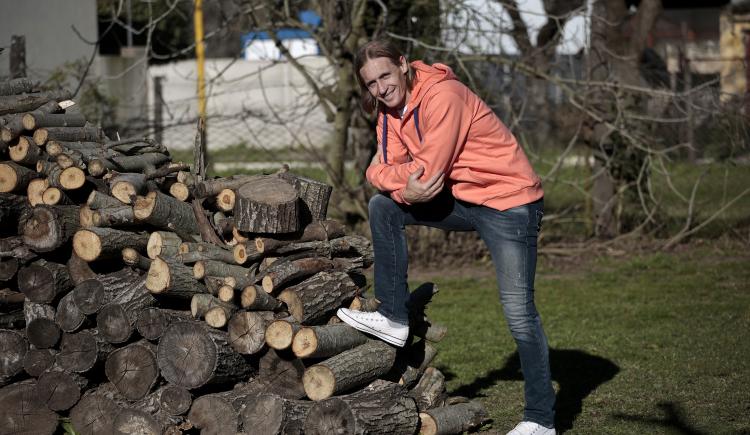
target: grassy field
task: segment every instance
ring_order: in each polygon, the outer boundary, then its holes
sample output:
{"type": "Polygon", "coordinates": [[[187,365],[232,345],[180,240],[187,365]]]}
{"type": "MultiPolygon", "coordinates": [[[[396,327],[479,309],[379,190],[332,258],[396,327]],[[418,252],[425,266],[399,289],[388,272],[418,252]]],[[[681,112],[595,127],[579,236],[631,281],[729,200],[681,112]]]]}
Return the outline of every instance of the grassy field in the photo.
{"type": "MultiPolygon", "coordinates": [[[[694,243],[673,254],[635,254],[617,258],[590,258],[560,264],[541,257],[537,280],[537,302],[549,338],[553,381],[558,392],[557,425],[563,432],[585,434],[725,434],[750,433],[750,257],[745,246],[716,242],[708,244],[694,243]]],[[[451,394],[481,399],[494,421],[482,430],[504,434],[522,415],[523,404],[522,383],[515,347],[502,319],[493,277],[487,275],[490,264],[476,273],[452,277],[421,272],[411,273],[414,286],[427,279],[436,282],[441,290],[427,312],[431,318],[449,326],[449,335],[440,343],[436,365],[445,373],[451,394]]]]}

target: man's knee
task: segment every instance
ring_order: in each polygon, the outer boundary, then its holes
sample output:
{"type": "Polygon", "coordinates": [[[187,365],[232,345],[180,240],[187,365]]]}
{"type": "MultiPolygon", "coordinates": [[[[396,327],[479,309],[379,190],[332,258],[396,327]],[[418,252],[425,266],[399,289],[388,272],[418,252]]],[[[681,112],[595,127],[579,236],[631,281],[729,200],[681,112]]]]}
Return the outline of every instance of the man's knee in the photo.
{"type": "Polygon", "coordinates": [[[371,219],[386,215],[391,212],[398,209],[398,204],[389,197],[385,195],[381,194],[376,194],[371,198],[369,202],[368,207],[369,214],[371,219]]]}

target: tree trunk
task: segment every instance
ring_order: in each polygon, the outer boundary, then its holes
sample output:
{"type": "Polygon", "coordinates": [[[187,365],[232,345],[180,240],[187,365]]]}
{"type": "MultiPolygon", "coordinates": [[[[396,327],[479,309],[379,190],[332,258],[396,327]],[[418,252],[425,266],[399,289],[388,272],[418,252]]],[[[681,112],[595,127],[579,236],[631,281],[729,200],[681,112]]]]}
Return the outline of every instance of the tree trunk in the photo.
{"type": "Polygon", "coordinates": [[[367,342],[368,338],[362,333],[346,324],[329,325],[305,327],[295,334],[292,345],[292,349],[295,355],[300,358],[325,358],[333,356],[354,348],[367,342]]]}
{"type": "Polygon", "coordinates": [[[256,285],[248,285],[243,290],[241,294],[240,301],[242,308],[249,310],[253,310],[278,311],[282,309],[283,303],[266,292],[260,287],[256,285]]]}
{"type": "Polygon", "coordinates": [[[236,227],[241,231],[256,233],[291,233],[297,231],[300,226],[298,202],[299,198],[293,187],[284,181],[275,177],[255,178],[237,189],[234,213],[236,227]]]}
{"type": "Polygon", "coordinates": [[[190,389],[197,388],[207,384],[223,383],[246,377],[253,372],[253,368],[243,356],[232,349],[229,334],[203,326],[202,322],[188,321],[175,323],[170,326],[162,337],[158,345],[157,360],[163,377],[172,383],[190,389]]]}
{"type": "Polygon", "coordinates": [[[373,383],[361,390],[349,395],[329,399],[315,403],[309,413],[305,422],[304,431],[305,435],[321,435],[335,433],[351,435],[387,435],[410,435],[415,433],[418,427],[419,419],[415,403],[412,399],[404,395],[403,387],[396,384],[381,380],[373,383]]]}
{"type": "Polygon", "coordinates": [[[79,213],[79,208],[76,206],[54,206],[38,205],[32,209],[30,216],[25,221],[21,223],[24,241],[24,243],[37,252],[46,252],[53,251],[72,239],[76,231],[80,228],[79,213]]]}
{"type": "Polygon", "coordinates": [[[488,419],[488,415],[485,409],[479,402],[471,401],[472,402],[430,409],[420,413],[419,416],[421,423],[420,434],[427,435],[448,435],[462,433],[479,427],[488,419]]]}
{"type": "Polygon", "coordinates": [[[135,401],[141,399],[149,393],[156,383],[159,377],[159,370],[156,355],[156,346],[143,340],[115,350],[109,355],[105,364],[105,373],[107,377],[127,401],[135,401]]]}
{"type": "Polygon", "coordinates": [[[306,393],[309,398],[316,401],[328,398],[336,394],[368,383],[389,371],[395,362],[396,352],[395,348],[382,341],[371,340],[364,344],[330,358],[307,369],[303,378],[306,393]]]}
{"type": "Polygon", "coordinates": [[[42,435],[47,434],[52,435],[58,427],[58,415],[39,402],[36,392],[36,382],[30,381],[10,385],[0,389],[0,428],[3,428],[4,433],[13,434],[27,434],[42,435]]]}
{"type": "Polygon", "coordinates": [[[331,272],[320,272],[299,284],[284,290],[279,294],[278,299],[286,304],[289,312],[298,322],[304,325],[311,325],[323,323],[341,307],[347,305],[356,295],[360,289],[346,273],[338,271],[331,272]]]}

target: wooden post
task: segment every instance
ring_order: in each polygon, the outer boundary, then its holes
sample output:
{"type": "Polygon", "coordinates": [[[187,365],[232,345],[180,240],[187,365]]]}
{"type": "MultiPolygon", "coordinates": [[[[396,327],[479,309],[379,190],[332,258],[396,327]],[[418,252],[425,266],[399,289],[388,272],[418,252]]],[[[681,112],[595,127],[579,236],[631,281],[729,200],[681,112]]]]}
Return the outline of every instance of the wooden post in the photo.
{"type": "Polygon", "coordinates": [[[165,77],[163,76],[154,76],[154,97],[153,118],[154,126],[153,124],[154,138],[157,143],[163,143],[163,89],[162,82],[165,77]]]}
{"type": "Polygon", "coordinates": [[[25,39],[25,35],[14,35],[11,37],[10,56],[10,79],[22,78],[26,77],[26,60],[25,39]]]}

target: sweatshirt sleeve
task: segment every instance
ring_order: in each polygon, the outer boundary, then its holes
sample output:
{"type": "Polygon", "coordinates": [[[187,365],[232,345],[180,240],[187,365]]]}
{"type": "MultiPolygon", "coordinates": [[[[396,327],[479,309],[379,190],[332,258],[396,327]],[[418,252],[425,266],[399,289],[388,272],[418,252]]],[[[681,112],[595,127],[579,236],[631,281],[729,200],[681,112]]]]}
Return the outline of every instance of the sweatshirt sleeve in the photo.
{"type": "Polygon", "coordinates": [[[367,176],[371,183],[382,190],[390,191],[393,199],[398,202],[407,203],[402,195],[410,174],[417,170],[421,166],[425,167],[425,172],[419,181],[425,181],[438,172],[449,173],[467,138],[472,117],[470,108],[463,96],[452,89],[443,89],[425,98],[420,105],[419,115],[423,138],[422,142],[412,150],[412,160],[408,162],[377,165],[368,168],[367,176]]]}
{"type": "Polygon", "coordinates": [[[379,163],[374,165],[369,166],[366,172],[366,177],[371,184],[376,188],[381,191],[391,192],[404,186],[393,182],[386,177],[380,176],[381,171],[390,166],[409,162],[411,158],[405,145],[397,133],[393,122],[388,122],[387,135],[387,143],[385,149],[383,146],[383,115],[378,117],[377,128],[378,146],[381,153],[379,163]]]}

